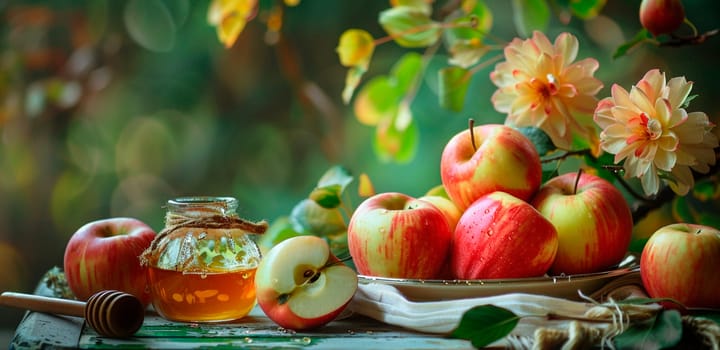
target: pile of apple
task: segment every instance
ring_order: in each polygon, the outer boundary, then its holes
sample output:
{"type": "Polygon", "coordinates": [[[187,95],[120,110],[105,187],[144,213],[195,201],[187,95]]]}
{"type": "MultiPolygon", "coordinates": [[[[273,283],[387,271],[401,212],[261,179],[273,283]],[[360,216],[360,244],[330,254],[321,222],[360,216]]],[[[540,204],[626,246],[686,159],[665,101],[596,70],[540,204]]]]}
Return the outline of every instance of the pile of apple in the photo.
{"type": "Polygon", "coordinates": [[[541,160],[532,142],[518,130],[505,125],[485,124],[462,131],[448,141],[441,156],[440,169],[442,185],[447,195],[444,199],[435,191],[417,199],[401,193],[381,193],[367,199],[355,210],[348,227],[348,246],[359,274],[387,277],[423,279],[486,279],[535,277],[545,275],[578,274],[602,271],[618,264],[626,254],[631,238],[633,224],[630,208],[620,191],[608,181],[588,173],[565,173],[542,183],[541,160]]]}

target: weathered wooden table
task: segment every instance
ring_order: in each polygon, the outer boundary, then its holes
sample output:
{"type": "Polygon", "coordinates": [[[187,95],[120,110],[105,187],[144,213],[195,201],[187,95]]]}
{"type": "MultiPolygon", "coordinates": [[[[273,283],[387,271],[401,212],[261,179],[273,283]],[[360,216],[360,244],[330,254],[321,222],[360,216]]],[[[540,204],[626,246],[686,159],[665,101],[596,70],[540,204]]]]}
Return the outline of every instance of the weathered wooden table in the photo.
{"type": "MultiPolygon", "coordinates": [[[[27,312],[18,327],[9,348],[14,349],[56,349],[73,348],[96,349],[123,348],[181,349],[186,348],[254,348],[293,349],[297,348],[320,349],[472,349],[471,343],[467,341],[420,333],[385,324],[360,315],[348,315],[312,332],[294,332],[280,328],[267,318],[257,306],[248,317],[233,323],[207,324],[195,324],[171,322],[160,317],[151,309],[147,311],[144,324],[134,337],[126,339],[116,339],[101,337],[80,318],[35,312],[27,312]]],[[[41,284],[35,294],[53,296],[52,291],[41,284]]]]}

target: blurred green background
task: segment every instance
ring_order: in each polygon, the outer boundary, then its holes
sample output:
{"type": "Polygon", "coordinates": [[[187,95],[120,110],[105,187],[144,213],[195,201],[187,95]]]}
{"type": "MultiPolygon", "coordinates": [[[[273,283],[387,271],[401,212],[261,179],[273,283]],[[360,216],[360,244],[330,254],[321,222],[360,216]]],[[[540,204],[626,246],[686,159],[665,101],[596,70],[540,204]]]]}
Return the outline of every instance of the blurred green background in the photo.
{"type": "MultiPolygon", "coordinates": [[[[332,164],[343,164],[355,174],[368,173],[378,191],[399,191],[418,197],[440,182],[439,157],[446,140],[466,126],[468,116],[480,122],[502,122],[505,118],[493,109],[489,99],[495,89],[488,77],[492,65],[474,76],[462,112],[444,111],[437,103],[436,71],[448,63],[442,49],[432,60],[412,110],[420,130],[420,144],[414,159],[403,164],[381,162],[372,151],[373,128],[361,125],[341,99],[346,69],[340,65],[335,48],[344,29],[363,28],[377,38],[385,35],[377,21],[378,13],[390,6],[388,1],[346,1],[302,0],[297,7],[284,7],[282,2],[260,0],[260,11],[229,50],[219,43],[214,28],[207,23],[208,1],[166,0],[128,1],[91,0],[85,1],[57,0],[53,1],[0,1],[2,51],[0,55],[0,290],[32,291],[44,272],[54,266],[61,266],[65,244],[74,231],[85,223],[101,218],[128,216],[139,218],[158,230],[163,227],[164,203],[170,198],[187,195],[227,195],[239,198],[239,214],[245,218],[273,220],[288,213],[332,164]],[[283,8],[282,26],[278,32],[268,31],[268,12],[277,5],[283,8]]],[[[640,1],[609,1],[599,16],[586,22],[575,18],[566,24],[553,17],[546,32],[552,40],[561,31],[570,31],[580,38],[580,58],[595,57],[601,64],[596,76],[606,83],[598,98],[607,96],[613,81],[629,89],[648,69],[659,68],[671,77],[683,75],[695,82],[693,93],[698,94],[689,111],[705,111],[715,122],[720,116],[720,37],[713,37],[701,45],[672,48],[645,45],[618,59],[610,58],[617,47],[640,29],[637,14],[640,1]]],[[[720,27],[720,3],[713,0],[685,1],[687,15],[701,32],[720,27]]],[[[493,35],[508,41],[517,35],[512,16],[512,1],[486,1],[494,16],[493,35]]],[[[390,43],[377,47],[366,78],[385,73],[406,50],[390,43]]],[[[23,312],[4,308],[0,310],[0,328],[14,329],[23,312]]]]}

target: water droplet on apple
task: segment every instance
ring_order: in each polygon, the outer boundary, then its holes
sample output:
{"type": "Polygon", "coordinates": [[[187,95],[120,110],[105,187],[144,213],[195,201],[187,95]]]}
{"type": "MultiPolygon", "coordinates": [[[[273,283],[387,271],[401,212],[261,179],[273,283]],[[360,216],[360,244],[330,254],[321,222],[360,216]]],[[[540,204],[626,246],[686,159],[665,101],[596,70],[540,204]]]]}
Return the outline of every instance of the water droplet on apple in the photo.
{"type": "Polygon", "coordinates": [[[201,274],[199,275],[201,279],[205,279],[207,278],[207,274],[205,272],[201,272],[203,273],[199,273],[201,274]]]}

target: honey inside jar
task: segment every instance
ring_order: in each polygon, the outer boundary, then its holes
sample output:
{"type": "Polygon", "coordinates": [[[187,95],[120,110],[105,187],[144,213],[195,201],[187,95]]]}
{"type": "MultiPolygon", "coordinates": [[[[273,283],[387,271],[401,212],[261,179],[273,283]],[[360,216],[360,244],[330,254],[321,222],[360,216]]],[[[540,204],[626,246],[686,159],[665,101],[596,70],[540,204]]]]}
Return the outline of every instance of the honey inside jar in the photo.
{"type": "Polygon", "coordinates": [[[186,273],[149,267],[149,278],[151,282],[151,292],[153,296],[153,304],[157,312],[163,317],[170,320],[194,322],[215,322],[235,320],[243,317],[251,311],[255,304],[256,297],[254,280],[255,269],[232,272],[208,273],[186,273]]]}
{"type": "Polygon", "coordinates": [[[233,198],[225,197],[194,198],[170,200],[165,230],[161,231],[149,250],[141,257],[148,269],[148,281],[153,306],[159,315],[169,320],[185,322],[219,322],[237,320],[247,315],[256,304],[255,273],[261,257],[260,250],[246,229],[259,234],[266,228],[266,223],[255,224],[237,218],[235,211],[236,203],[233,198]]]}

